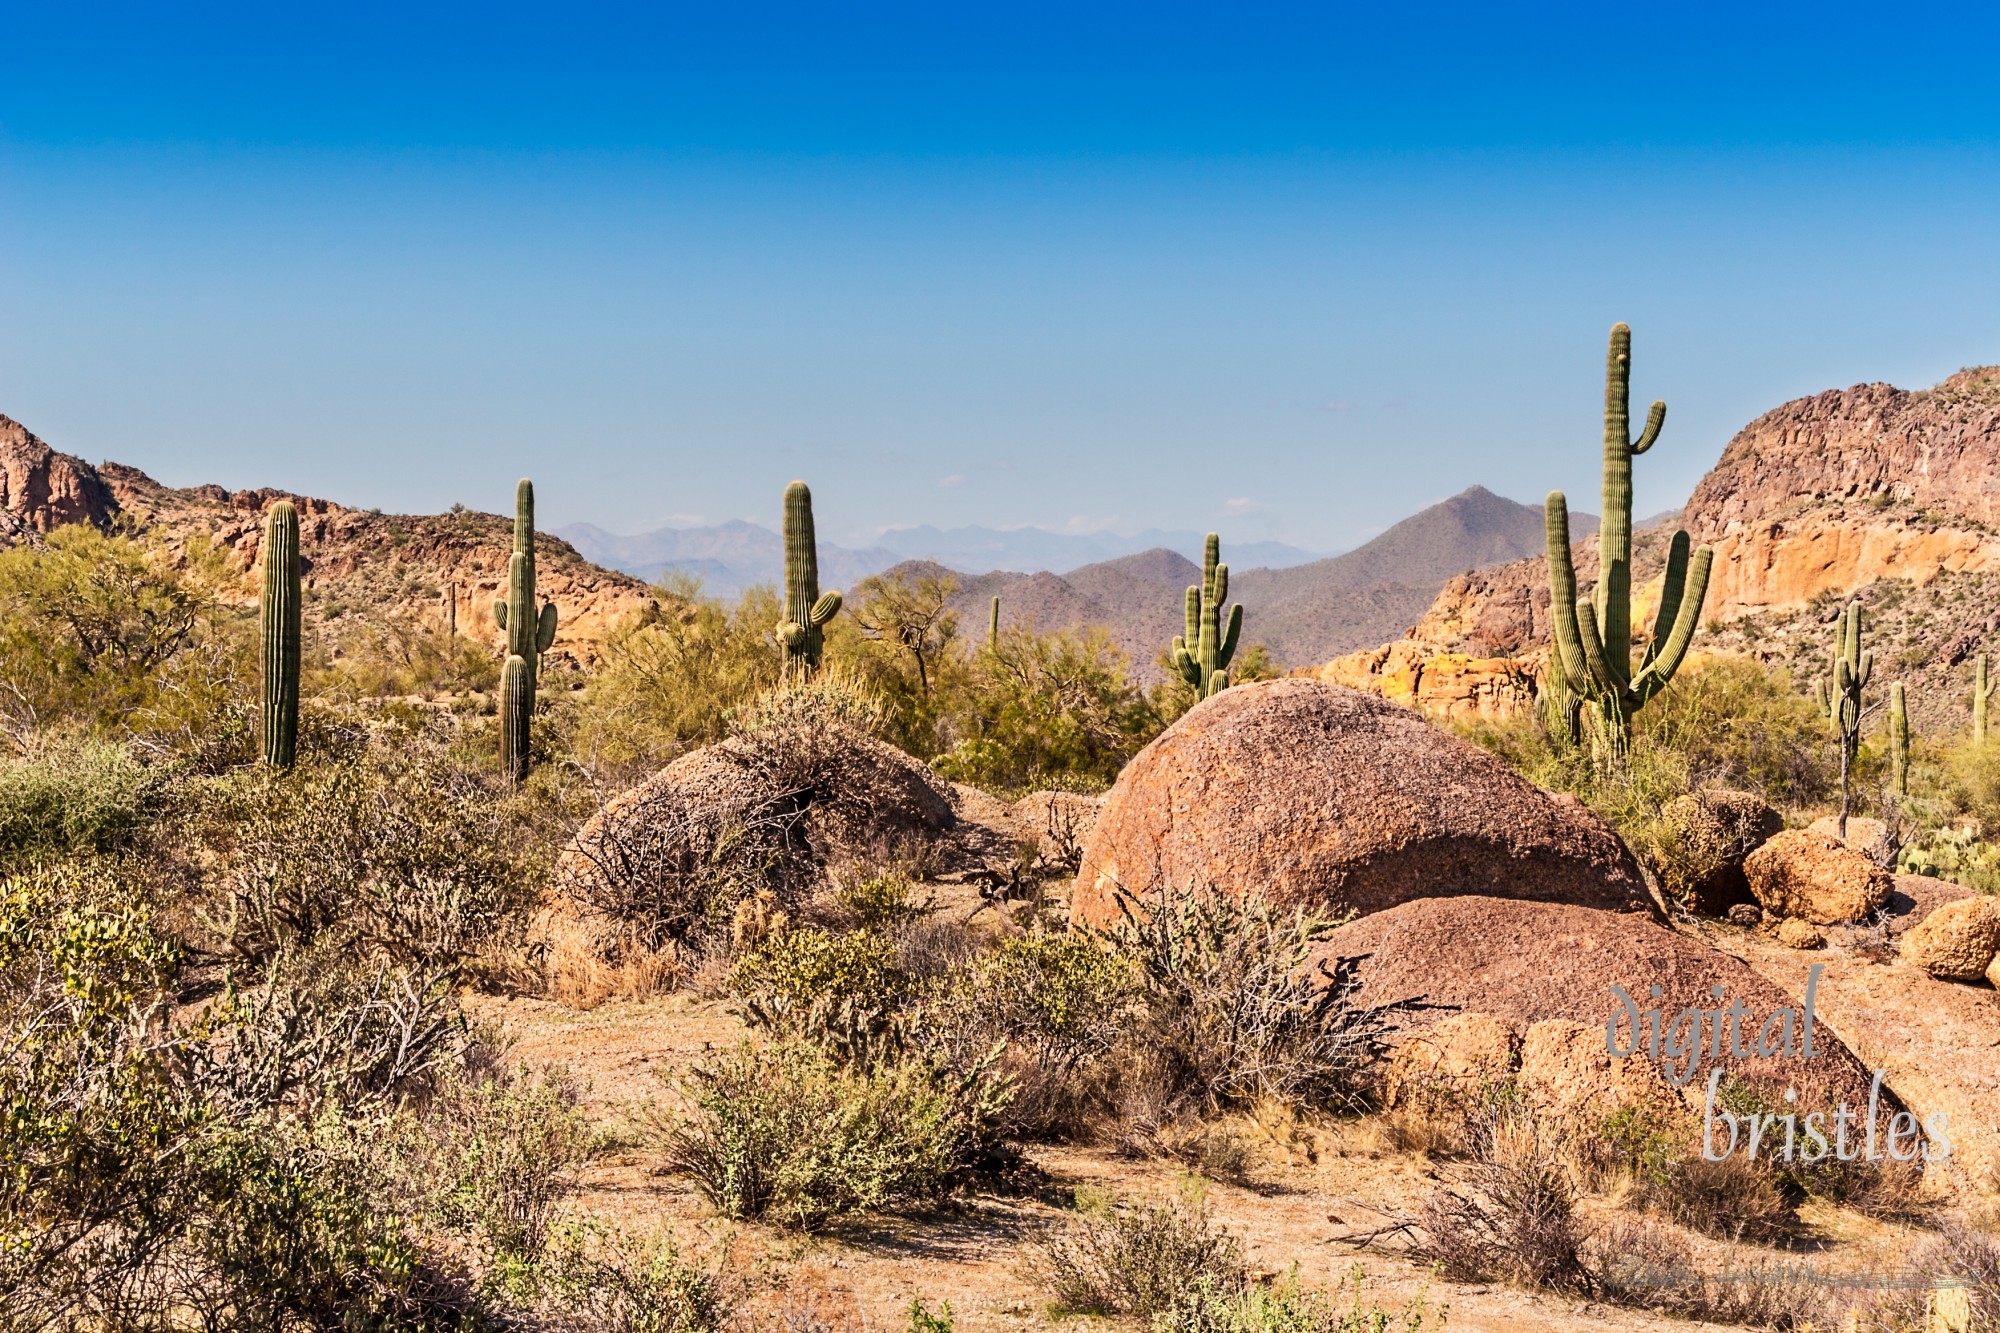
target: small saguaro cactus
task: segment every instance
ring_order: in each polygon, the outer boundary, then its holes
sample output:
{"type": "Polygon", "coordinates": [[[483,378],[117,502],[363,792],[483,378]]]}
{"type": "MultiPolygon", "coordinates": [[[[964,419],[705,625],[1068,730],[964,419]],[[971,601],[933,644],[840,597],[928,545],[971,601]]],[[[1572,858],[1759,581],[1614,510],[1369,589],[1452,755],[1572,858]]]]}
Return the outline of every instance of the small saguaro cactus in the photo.
{"type": "Polygon", "coordinates": [[[516,780],[526,777],[529,761],[529,732],[541,655],[551,647],[558,624],[558,611],[552,600],[537,607],[534,556],[534,497],[531,479],[522,478],[517,485],[514,543],[509,563],[508,595],[494,603],[496,624],[507,633],[507,661],[503,666],[501,689],[501,764],[503,771],[516,780]]]}
{"type": "Polygon", "coordinates": [[[1893,786],[1898,795],[1908,796],[1908,763],[1909,729],[1904,685],[1899,682],[1892,685],[1889,712],[1889,725],[1893,786]]]}
{"type": "Polygon", "coordinates": [[[263,549],[263,574],[260,612],[262,647],[262,738],[265,763],[276,768],[291,768],[295,759],[300,687],[302,602],[299,524],[295,508],[290,501],[278,501],[268,512],[263,549]]]}
{"type": "Polygon", "coordinates": [[[991,600],[988,652],[997,652],[999,635],[1001,600],[996,594],[991,600]]]}
{"type": "Polygon", "coordinates": [[[1632,459],[1653,446],[1664,422],[1665,404],[1655,400],[1639,438],[1630,437],[1629,391],[1631,332],[1622,322],[1611,330],[1607,365],[1599,577],[1591,602],[1578,606],[1566,501],[1562,491],[1551,491],[1545,507],[1545,530],[1551,591],[1552,638],[1565,684],[1585,701],[1599,754],[1621,755],[1629,744],[1631,718],[1648,700],[1668,686],[1685,657],[1701,614],[1713,554],[1707,545],[1691,552],[1688,533],[1678,530],[1671,540],[1654,629],[1635,671],[1631,659],[1632,459]]]}
{"type": "Polygon", "coordinates": [[[1851,602],[1838,617],[1829,676],[1818,679],[1815,689],[1816,702],[1837,733],[1840,759],[1841,797],[1839,836],[1844,839],[1850,802],[1850,775],[1859,744],[1862,723],[1870,709],[1863,708],[1862,693],[1872,675],[1873,654],[1862,649],[1862,616],[1860,602],[1851,602]]]}
{"type": "Polygon", "coordinates": [[[788,684],[801,684],[810,679],[819,667],[823,645],[823,627],[839,612],[843,601],[839,590],[819,594],[815,529],[810,490],[804,482],[795,480],[786,489],[784,499],[784,535],[786,566],[786,617],[775,630],[783,653],[783,677],[788,684]]]}
{"type": "Polygon", "coordinates": [[[1225,626],[1221,612],[1228,593],[1228,566],[1219,561],[1219,536],[1212,532],[1207,535],[1204,551],[1202,584],[1187,588],[1185,603],[1185,634],[1174,638],[1171,649],[1174,666],[1194,690],[1198,700],[1209,698],[1230,685],[1227,669],[1239,640],[1243,615],[1240,603],[1231,607],[1225,626]]]}
{"type": "Polygon", "coordinates": [[[1973,726],[1973,741],[1976,746],[1984,746],[1987,738],[1988,703],[1994,689],[1988,682],[1989,658],[1982,652],[1976,659],[1972,706],[1973,726]]]}

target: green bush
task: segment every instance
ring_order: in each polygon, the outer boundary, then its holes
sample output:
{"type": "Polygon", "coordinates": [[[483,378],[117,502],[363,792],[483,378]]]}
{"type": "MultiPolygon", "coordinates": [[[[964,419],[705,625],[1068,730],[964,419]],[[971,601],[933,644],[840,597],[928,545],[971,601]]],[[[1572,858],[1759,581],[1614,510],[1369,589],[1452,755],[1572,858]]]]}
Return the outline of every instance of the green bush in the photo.
{"type": "Polygon", "coordinates": [[[1035,1246],[1028,1261],[1029,1270],[1049,1291],[1059,1309],[1066,1313],[1152,1317],[1171,1313],[1191,1291],[1232,1300],[1242,1293],[1247,1279],[1241,1242],[1216,1224],[1197,1186],[1190,1181],[1177,1197],[1164,1204],[1141,1206],[1120,1203],[1101,1193],[1078,1191],[1078,1208],[1067,1224],[1035,1246]]]}
{"type": "Polygon", "coordinates": [[[1357,1263],[1349,1270],[1344,1301],[1339,1293],[1302,1285],[1295,1270],[1274,1286],[1242,1289],[1209,1280],[1197,1282],[1184,1291],[1168,1309],[1153,1317],[1153,1333],[1387,1333],[1391,1328],[1416,1333],[1427,1327],[1439,1331],[1448,1324],[1448,1306],[1430,1307],[1427,1286],[1411,1302],[1393,1311],[1364,1296],[1364,1272],[1357,1263]]]}
{"type": "Polygon", "coordinates": [[[943,1198],[978,1159],[990,1138],[993,1112],[1005,1091],[980,1078],[957,1078],[915,1061],[898,1061],[867,1070],[845,1069],[813,1046],[789,1042],[763,1051],[747,1045],[695,1067],[684,1084],[687,1111],[659,1122],[659,1140],[670,1169],[687,1177],[720,1213],[733,1219],[766,1219],[784,1227],[810,1232],[849,1215],[931,1202],[943,1198]]]}
{"type": "Polygon", "coordinates": [[[0,766],[0,860],[60,858],[81,853],[106,852],[126,844],[144,826],[151,812],[153,783],[147,770],[126,745],[96,740],[45,743],[35,753],[0,766]]]}
{"type": "Polygon", "coordinates": [[[897,947],[893,938],[865,928],[841,935],[810,927],[777,933],[751,949],[731,968],[730,987],[743,1001],[750,1023],[782,1037],[808,1040],[852,1063],[867,1063],[902,1044],[902,1007],[911,994],[911,983],[896,965],[897,947]]]}

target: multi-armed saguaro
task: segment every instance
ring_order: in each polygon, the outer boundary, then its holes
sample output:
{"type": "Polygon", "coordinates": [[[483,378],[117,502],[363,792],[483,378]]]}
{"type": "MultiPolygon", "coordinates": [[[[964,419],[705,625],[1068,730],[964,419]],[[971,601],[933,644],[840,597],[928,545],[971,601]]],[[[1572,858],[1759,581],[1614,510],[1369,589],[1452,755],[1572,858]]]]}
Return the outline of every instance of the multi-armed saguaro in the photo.
{"type": "Polygon", "coordinates": [[[262,644],[262,741],[265,762],[274,768],[289,768],[294,764],[300,694],[301,638],[301,567],[299,525],[295,508],[290,501],[279,501],[269,509],[263,548],[263,575],[260,613],[262,644]]]}
{"type": "Polygon", "coordinates": [[[533,711],[540,656],[552,645],[559,618],[554,602],[543,603],[537,610],[534,555],[534,494],[531,480],[523,477],[517,486],[514,546],[509,565],[508,595],[494,603],[496,623],[507,633],[508,655],[502,669],[500,697],[501,762],[503,771],[516,781],[526,777],[529,765],[530,722],[533,711]]]}
{"type": "Polygon", "coordinates": [[[1237,646],[1242,622],[1242,605],[1233,605],[1224,624],[1221,608],[1228,595],[1228,566],[1219,561],[1219,536],[1211,531],[1205,541],[1202,584],[1187,588],[1185,604],[1185,634],[1172,640],[1172,659],[1176,668],[1194,689],[1198,700],[1213,696],[1230,685],[1227,668],[1237,646]]]}
{"type": "Polygon", "coordinates": [[[1583,698],[1592,717],[1594,744],[1615,755],[1629,744],[1631,716],[1669,683],[1683,661],[1699,619],[1713,558],[1707,545],[1692,552],[1686,531],[1677,531],[1671,541],[1653,633],[1635,671],[1631,661],[1632,459],[1652,446],[1664,422],[1665,404],[1655,400],[1644,429],[1636,441],[1629,436],[1630,328],[1621,322],[1611,330],[1607,369],[1599,576],[1592,602],[1578,605],[1565,495],[1551,491],[1545,512],[1554,647],[1565,684],[1583,698]]]}
{"type": "Polygon", "coordinates": [[[1837,620],[1830,675],[1816,681],[1815,696],[1819,707],[1833,725],[1839,738],[1840,775],[1842,796],[1838,835],[1844,839],[1848,811],[1851,769],[1858,750],[1862,722],[1869,710],[1863,708],[1862,693],[1872,675],[1873,653],[1862,650],[1862,617],[1860,603],[1850,603],[1837,620]]]}
{"type": "Polygon", "coordinates": [[[823,646],[823,627],[839,612],[843,601],[839,590],[819,594],[815,532],[810,489],[803,481],[794,481],[786,489],[784,499],[784,535],[786,562],[786,618],[778,624],[776,632],[783,652],[783,677],[788,684],[804,683],[818,670],[823,646]]]}

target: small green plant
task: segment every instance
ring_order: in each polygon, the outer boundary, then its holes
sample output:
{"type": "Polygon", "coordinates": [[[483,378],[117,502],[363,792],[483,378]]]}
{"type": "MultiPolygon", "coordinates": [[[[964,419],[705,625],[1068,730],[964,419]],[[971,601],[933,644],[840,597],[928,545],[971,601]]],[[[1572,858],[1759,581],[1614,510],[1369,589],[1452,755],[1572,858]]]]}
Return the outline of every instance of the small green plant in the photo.
{"type": "Polygon", "coordinates": [[[1198,1181],[1185,1180],[1178,1196],[1162,1204],[1133,1205],[1096,1191],[1077,1191],[1077,1209],[1067,1224],[1035,1247],[1028,1260],[1029,1272],[1048,1289],[1060,1311],[1082,1314],[1129,1314],[1149,1318],[1171,1312],[1184,1293],[1197,1288],[1232,1297],[1242,1292],[1246,1277],[1242,1242],[1215,1222],[1198,1181]]]}
{"type": "Polygon", "coordinates": [[[922,1298],[915,1298],[909,1307],[907,1319],[907,1333],[954,1333],[955,1324],[953,1311],[949,1301],[941,1302],[937,1311],[933,1312],[922,1298]]]}
{"type": "Polygon", "coordinates": [[[1236,650],[1243,619],[1241,604],[1232,606],[1224,623],[1222,608],[1228,597],[1228,565],[1219,562],[1219,536],[1211,531],[1205,539],[1202,582],[1185,591],[1185,634],[1174,638],[1171,648],[1172,663],[1194,691],[1197,700],[1209,698],[1230,685],[1227,667],[1236,650]]]}
{"type": "Polygon", "coordinates": [[[1227,1283],[1199,1280],[1181,1293],[1172,1307],[1153,1317],[1153,1333],[1388,1333],[1391,1328],[1413,1333],[1446,1328],[1449,1307],[1429,1305],[1428,1280],[1408,1304],[1392,1311],[1364,1294],[1365,1274],[1358,1263],[1350,1268],[1344,1284],[1332,1290],[1302,1285],[1295,1267],[1283,1280],[1269,1287],[1253,1286],[1238,1290],[1227,1283]]]}
{"type": "Polygon", "coordinates": [[[981,1156],[994,1113],[1006,1096],[978,1071],[968,1076],[949,1076],[922,1062],[896,1060],[866,1071],[844,1068],[814,1046],[785,1042],[764,1051],[745,1045],[696,1066],[685,1083],[686,1112],[658,1121],[658,1138],[670,1170],[686,1176],[721,1214],[734,1219],[765,1219],[794,1230],[812,1231],[848,1215],[935,1201],[948,1193],[981,1156]]]}
{"type": "Polygon", "coordinates": [[[866,1064],[903,1044],[902,1007],[911,994],[912,982],[897,966],[897,946],[892,936],[865,928],[841,934],[810,927],[779,932],[757,945],[734,965],[730,976],[731,989],[742,1001],[751,1024],[785,1037],[805,1039],[850,1063],[866,1064]]]}

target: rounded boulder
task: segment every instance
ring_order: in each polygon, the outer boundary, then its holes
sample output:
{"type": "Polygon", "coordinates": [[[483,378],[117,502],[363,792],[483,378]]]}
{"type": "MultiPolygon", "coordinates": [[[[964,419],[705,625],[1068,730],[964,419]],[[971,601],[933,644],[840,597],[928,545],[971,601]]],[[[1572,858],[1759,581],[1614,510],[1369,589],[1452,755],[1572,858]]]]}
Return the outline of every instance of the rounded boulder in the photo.
{"type": "Polygon", "coordinates": [[[1903,959],[1941,980],[1975,981],[1985,977],[2000,951],[2000,901],[1982,894],[1943,903],[1903,935],[1900,948],[1903,959]]]}
{"type": "Polygon", "coordinates": [[[1617,835],[1578,802],[1537,789],[1491,755],[1432,726],[1419,715],[1370,695],[1313,680],[1289,678],[1230,687],[1191,710],[1134,757],[1106,797],[1085,848],[1071,903],[1072,919],[1101,926],[1119,919],[1118,895],[1193,888],[1235,894],[1255,892],[1329,912],[1373,913],[1418,898],[1473,894],[1635,910],[1651,906],[1639,867],[1617,835]]]}
{"type": "Polygon", "coordinates": [[[1894,886],[1892,873],[1867,856],[1844,845],[1833,836],[1813,830],[1786,830],[1773,836],[1746,859],[1744,868],[1753,896],[1766,911],[1779,917],[1797,917],[1822,926],[1864,921],[1889,903],[1894,886]]]}

